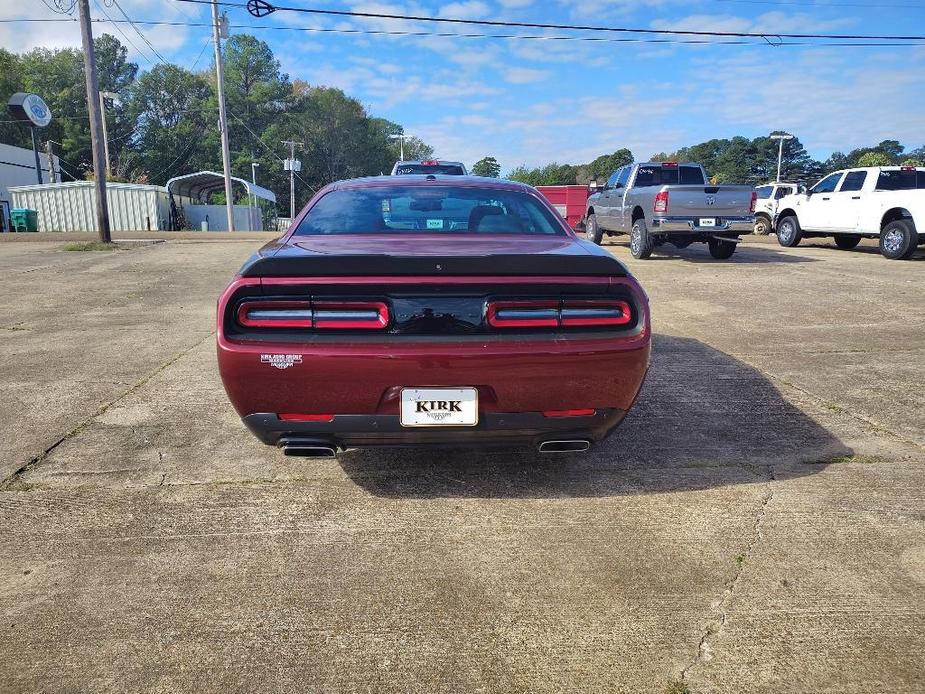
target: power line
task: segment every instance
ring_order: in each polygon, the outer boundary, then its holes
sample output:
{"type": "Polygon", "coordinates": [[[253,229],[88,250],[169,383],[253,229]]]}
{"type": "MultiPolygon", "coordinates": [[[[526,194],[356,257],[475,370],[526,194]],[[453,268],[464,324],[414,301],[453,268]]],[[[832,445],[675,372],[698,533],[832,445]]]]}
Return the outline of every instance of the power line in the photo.
{"type": "MultiPolygon", "coordinates": [[[[268,9],[265,14],[277,11],[285,11],[308,14],[371,19],[381,19],[501,27],[518,27],[523,28],[622,33],[667,35],[752,38],[765,39],[769,37],[804,39],[829,39],[925,41],[925,35],[872,35],[850,34],[812,34],[767,32],[763,33],[747,32],[692,30],[652,29],[629,27],[622,27],[558,24],[550,23],[432,17],[417,15],[294,7],[276,6],[264,3],[268,9]]],[[[217,0],[218,5],[248,9],[250,5],[227,0],[217,0]]],[[[177,0],[195,4],[211,4],[212,0],[177,0]]]]}
{"type": "Polygon", "coordinates": [[[94,0],[94,2],[97,7],[116,28],[130,46],[134,48],[139,55],[149,64],[153,62],[151,58],[135,44],[121,28],[119,25],[114,22],[105,10],[99,0],[94,0]]]}
{"type": "Polygon", "coordinates": [[[138,28],[131,19],[121,7],[118,2],[118,0],[110,0],[119,11],[125,19],[132,27],[135,31],[162,62],[167,62],[150,41],[138,28]]]}
{"type": "MultiPolygon", "coordinates": [[[[840,42],[790,41],[778,40],[775,35],[763,35],[754,40],[730,39],[726,40],[625,37],[540,35],[473,33],[419,31],[300,27],[270,25],[230,24],[229,28],[235,29],[271,31],[288,31],[353,35],[423,37],[477,39],[489,39],[580,42],[631,44],[704,45],[778,47],[913,47],[925,45],[925,43],[902,41],[846,41],[840,42]]],[[[135,20],[135,24],[146,26],[161,26],[207,28],[209,24],[201,23],[143,20],[135,20]]],[[[74,21],[66,19],[0,19],[0,23],[74,21]]],[[[93,21],[117,25],[128,23],[123,20],[106,19],[93,21]]]]}
{"type": "Polygon", "coordinates": [[[803,2],[780,0],[716,0],[714,1],[738,4],[811,7],[828,8],[837,10],[843,7],[853,7],[877,9],[886,7],[919,10],[925,9],[922,5],[883,3],[860,3],[844,2],[830,3],[802,1],[803,2]]]}

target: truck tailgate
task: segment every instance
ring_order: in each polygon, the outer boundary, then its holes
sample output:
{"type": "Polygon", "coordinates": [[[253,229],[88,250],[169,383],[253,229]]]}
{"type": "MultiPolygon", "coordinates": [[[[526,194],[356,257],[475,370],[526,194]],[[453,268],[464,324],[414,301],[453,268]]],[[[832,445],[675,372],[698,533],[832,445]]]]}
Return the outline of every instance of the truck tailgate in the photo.
{"type": "Polygon", "coordinates": [[[661,188],[669,193],[669,200],[667,216],[676,217],[744,217],[750,215],[752,186],[671,185],[661,188]]]}

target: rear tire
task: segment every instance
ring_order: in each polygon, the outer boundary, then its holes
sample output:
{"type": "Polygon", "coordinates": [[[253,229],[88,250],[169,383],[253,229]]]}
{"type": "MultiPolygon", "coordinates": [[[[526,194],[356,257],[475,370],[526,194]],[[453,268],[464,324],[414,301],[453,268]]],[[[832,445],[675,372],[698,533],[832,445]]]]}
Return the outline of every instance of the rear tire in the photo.
{"type": "Polygon", "coordinates": [[[632,256],[637,259],[646,259],[650,257],[653,249],[653,242],[648,232],[646,223],[644,219],[638,219],[633,225],[631,232],[630,247],[632,256]]]}
{"type": "Polygon", "coordinates": [[[913,224],[909,220],[901,219],[888,223],[881,232],[879,243],[880,250],[883,256],[889,259],[905,259],[911,256],[914,252],[918,243],[918,236],[913,224]]]}
{"type": "Polygon", "coordinates": [[[846,250],[850,250],[856,247],[860,242],[862,237],[860,235],[852,234],[836,234],[834,237],[834,242],[839,249],[846,250]]]}
{"type": "Polygon", "coordinates": [[[766,235],[771,233],[772,228],[771,219],[763,215],[760,215],[755,218],[753,233],[757,235],[766,235]]]}
{"type": "Polygon", "coordinates": [[[586,225],[586,238],[597,245],[601,245],[603,234],[602,230],[598,224],[594,214],[590,214],[587,218],[586,225]]]}
{"type": "Polygon", "coordinates": [[[723,260],[730,258],[736,250],[737,243],[711,238],[708,241],[709,250],[710,254],[714,259],[723,260]]]}
{"type": "Polygon", "coordinates": [[[778,222],[776,231],[778,240],[780,245],[786,247],[794,247],[798,245],[802,237],[802,231],[796,217],[791,215],[783,218],[778,222]]]}

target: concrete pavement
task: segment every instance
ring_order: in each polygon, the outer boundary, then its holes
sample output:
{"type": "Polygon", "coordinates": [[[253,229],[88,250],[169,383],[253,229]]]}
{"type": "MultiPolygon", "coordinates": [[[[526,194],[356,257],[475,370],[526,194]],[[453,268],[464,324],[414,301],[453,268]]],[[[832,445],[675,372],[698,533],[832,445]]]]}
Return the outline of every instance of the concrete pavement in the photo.
{"type": "Polygon", "coordinates": [[[840,252],[824,243],[790,249],[748,241],[729,262],[711,261],[704,246],[633,262],[624,245],[608,246],[637,273],[651,297],[656,337],[652,369],[637,407],[614,437],[587,456],[560,458],[514,453],[350,451],[333,461],[285,458],[247,434],[225,399],[214,363],[213,306],[221,287],[258,242],[167,242],[120,253],[64,253],[56,243],[7,244],[0,248],[0,283],[7,305],[0,323],[2,401],[0,528],[0,682],[4,691],[494,691],[705,692],[913,692],[925,689],[925,473],[923,258],[892,263],[868,251],[840,252]]]}

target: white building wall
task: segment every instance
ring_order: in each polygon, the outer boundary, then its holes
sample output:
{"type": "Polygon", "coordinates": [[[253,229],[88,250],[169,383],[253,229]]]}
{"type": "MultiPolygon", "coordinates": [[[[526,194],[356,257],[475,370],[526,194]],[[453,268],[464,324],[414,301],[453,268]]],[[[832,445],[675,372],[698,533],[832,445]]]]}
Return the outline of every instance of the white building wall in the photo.
{"type": "MultiPolygon", "coordinates": [[[[95,204],[95,190],[92,182],[70,182],[66,183],[15,187],[11,189],[12,207],[38,210],[38,228],[40,232],[55,231],[97,231],[95,204]]],[[[165,187],[119,183],[107,183],[107,190],[112,231],[142,231],[166,228],[168,218],[169,206],[165,187]]]]}
{"type": "MultiPolygon", "coordinates": [[[[37,184],[34,156],[33,150],[0,143],[0,215],[4,216],[5,222],[2,227],[7,229],[9,224],[8,213],[13,206],[9,187],[37,184]]],[[[43,182],[49,182],[47,155],[39,153],[42,170],[43,182]]],[[[58,157],[54,157],[54,165],[57,177],[60,181],[60,166],[58,157]]]]}

